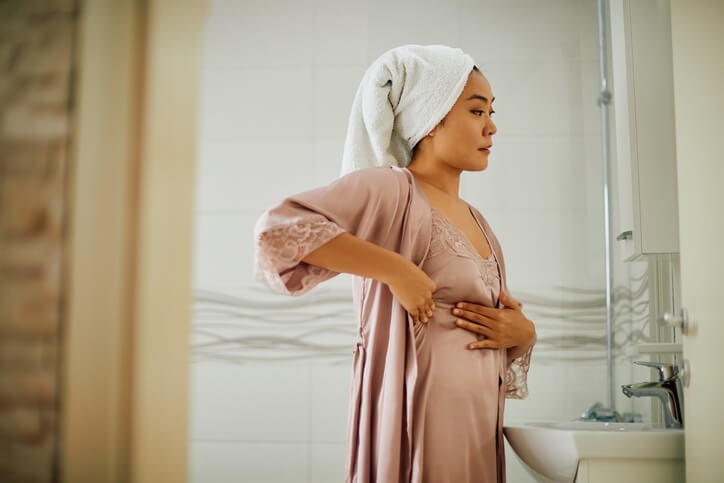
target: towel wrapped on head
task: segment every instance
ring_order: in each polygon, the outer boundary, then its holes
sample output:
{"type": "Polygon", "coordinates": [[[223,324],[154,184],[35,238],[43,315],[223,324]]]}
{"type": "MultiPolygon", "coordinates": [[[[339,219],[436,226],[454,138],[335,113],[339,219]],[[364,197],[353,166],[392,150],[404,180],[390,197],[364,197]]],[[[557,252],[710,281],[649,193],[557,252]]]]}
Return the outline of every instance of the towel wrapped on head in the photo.
{"type": "Polygon", "coordinates": [[[407,166],[411,160],[411,152],[414,146],[436,126],[449,112],[459,97],[475,64],[474,59],[460,49],[441,45],[414,45],[410,44],[394,48],[384,53],[371,64],[363,76],[353,102],[345,141],[341,175],[346,174],[357,169],[379,166],[407,166]]]}

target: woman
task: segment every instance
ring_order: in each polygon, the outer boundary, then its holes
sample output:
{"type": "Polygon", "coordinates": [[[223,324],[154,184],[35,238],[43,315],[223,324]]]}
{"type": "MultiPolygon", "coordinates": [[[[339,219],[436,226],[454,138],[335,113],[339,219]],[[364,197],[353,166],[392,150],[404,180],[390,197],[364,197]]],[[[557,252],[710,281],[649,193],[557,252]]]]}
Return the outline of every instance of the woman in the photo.
{"type": "Polygon", "coordinates": [[[531,351],[536,339],[534,324],[524,316],[519,303],[507,293],[504,262],[499,242],[481,213],[458,196],[461,172],[485,170],[496,128],[491,118],[494,98],[489,83],[468,55],[451,47],[407,45],[388,51],[375,61],[364,76],[353,105],[345,147],[344,168],[348,172],[329,185],[289,197],[263,214],[256,226],[258,277],[277,291],[291,295],[300,294],[341,272],[354,274],[354,298],[360,339],[355,346],[348,426],[349,443],[345,477],[348,482],[402,482],[461,483],[506,481],[502,427],[504,397],[523,398],[526,394],[526,377],[531,351]]]}

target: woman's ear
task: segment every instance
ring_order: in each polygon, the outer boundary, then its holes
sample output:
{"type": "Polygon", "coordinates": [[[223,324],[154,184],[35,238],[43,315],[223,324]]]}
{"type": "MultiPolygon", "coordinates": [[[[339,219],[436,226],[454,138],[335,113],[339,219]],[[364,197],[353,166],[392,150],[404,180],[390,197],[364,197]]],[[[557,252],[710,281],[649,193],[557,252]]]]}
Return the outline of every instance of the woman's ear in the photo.
{"type": "Polygon", "coordinates": [[[430,137],[434,136],[441,126],[444,126],[445,117],[429,132],[427,136],[431,136],[430,137]]]}

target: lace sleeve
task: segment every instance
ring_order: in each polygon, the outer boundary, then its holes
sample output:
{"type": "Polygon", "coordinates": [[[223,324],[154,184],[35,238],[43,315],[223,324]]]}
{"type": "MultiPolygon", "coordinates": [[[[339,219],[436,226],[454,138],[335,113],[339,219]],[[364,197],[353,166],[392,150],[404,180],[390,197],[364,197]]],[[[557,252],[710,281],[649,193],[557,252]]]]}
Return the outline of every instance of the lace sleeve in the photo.
{"type": "Polygon", "coordinates": [[[332,278],[339,273],[321,267],[305,263],[300,259],[345,231],[338,225],[328,220],[309,222],[296,222],[291,224],[279,226],[259,234],[256,241],[255,266],[256,279],[276,291],[289,295],[300,295],[307,292],[316,285],[325,280],[332,278]]]}
{"type": "Polygon", "coordinates": [[[505,397],[511,399],[524,399],[528,396],[527,377],[533,345],[531,345],[525,353],[513,359],[506,369],[505,384],[505,397]]]}

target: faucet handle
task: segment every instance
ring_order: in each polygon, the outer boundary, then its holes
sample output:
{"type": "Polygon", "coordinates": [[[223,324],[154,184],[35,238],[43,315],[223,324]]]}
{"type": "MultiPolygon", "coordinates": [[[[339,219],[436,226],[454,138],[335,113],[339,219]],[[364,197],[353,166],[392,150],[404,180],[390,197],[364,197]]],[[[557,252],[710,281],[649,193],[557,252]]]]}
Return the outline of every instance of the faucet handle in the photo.
{"type": "Polygon", "coordinates": [[[633,361],[634,364],[645,366],[657,369],[659,376],[659,382],[663,382],[670,379],[675,375],[676,371],[676,367],[671,364],[646,361],[633,361]]]}

